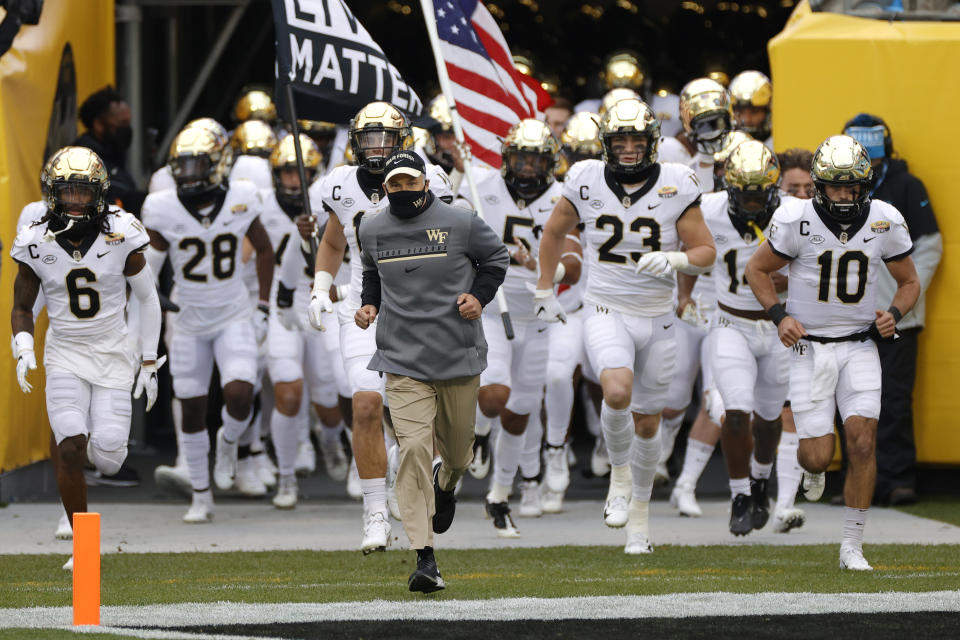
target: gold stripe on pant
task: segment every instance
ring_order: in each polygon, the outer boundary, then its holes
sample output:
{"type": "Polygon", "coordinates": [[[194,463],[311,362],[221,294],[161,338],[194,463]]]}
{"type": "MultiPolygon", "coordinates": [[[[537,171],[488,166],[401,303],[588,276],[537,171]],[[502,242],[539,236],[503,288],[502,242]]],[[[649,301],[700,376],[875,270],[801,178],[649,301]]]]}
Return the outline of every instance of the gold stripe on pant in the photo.
{"type": "Polygon", "coordinates": [[[404,528],[410,541],[410,549],[419,549],[433,545],[432,518],[435,510],[432,465],[435,438],[442,464],[438,476],[438,484],[443,491],[452,490],[472,461],[479,375],[432,382],[418,380],[405,376],[388,373],[386,383],[388,404],[399,448],[399,465],[396,483],[396,492],[404,528]]]}

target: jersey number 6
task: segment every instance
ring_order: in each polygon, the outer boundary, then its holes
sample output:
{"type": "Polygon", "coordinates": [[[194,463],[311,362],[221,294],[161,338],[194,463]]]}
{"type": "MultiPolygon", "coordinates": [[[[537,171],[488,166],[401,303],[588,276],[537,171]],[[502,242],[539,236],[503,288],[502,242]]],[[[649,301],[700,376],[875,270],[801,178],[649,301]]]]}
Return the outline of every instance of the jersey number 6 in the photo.
{"type": "Polygon", "coordinates": [[[89,284],[97,281],[96,275],[89,268],[77,268],[70,271],[66,277],[66,285],[68,293],[70,309],[74,316],[81,319],[88,319],[94,317],[101,309],[99,293],[93,288],[88,286],[81,287],[80,284],[89,284]],[[81,297],[86,299],[85,304],[81,304],[81,297]]]}

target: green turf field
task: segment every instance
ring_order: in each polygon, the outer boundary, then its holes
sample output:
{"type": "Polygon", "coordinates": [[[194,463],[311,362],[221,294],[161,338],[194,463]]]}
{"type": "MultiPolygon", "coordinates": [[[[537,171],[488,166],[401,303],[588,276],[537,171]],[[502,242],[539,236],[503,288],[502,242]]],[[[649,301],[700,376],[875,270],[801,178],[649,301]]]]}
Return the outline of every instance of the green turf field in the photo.
{"type": "MultiPolygon", "coordinates": [[[[837,567],[837,545],[791,546],[760,546],[660,547],[649,557],[626,557],[619,547],[558,547],[534,549],[439,550],[436,558],[449,588],[432,597],[447,598],[541,597],[656,594],[680,592],[729,591],[747,593],[769,591],[864,592],[960,589],[960,545],[866,545],[865,554],[876,570],[871,573],[841,572],[837,567]]],[[[411,552],[395,551],[364,557],[356,552],[304,552],[276,551],[239,553],[113,554],[102,557],[102,604],[107,605],[140,605],[160,603],[229,601],[250,602],[324,602],[381,599],[401,600],[422,597],[408,592],[405,584],[415,559],[411,552]]],[[[0,607],[65,606],[71,603],[71,576],[60,568],[64,558],[57,555],[0,555],[0,607]]]]}
{"type": "Polygon", "coordinates": [[[901,511],[916,516],[937,520],[958,526],[960,526],[960,502],[955,497],[943,496],[936,496],[932,497],[923,497],[921,501],[916,504],[907,506],[895,507],[901,511]]]}

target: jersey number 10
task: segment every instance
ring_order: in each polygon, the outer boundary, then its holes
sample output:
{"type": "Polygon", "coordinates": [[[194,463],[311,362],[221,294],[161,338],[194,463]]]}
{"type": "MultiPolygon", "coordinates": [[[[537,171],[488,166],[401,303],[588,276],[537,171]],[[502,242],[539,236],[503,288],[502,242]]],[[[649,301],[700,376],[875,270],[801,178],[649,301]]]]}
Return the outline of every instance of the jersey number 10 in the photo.
{"type": "MultiPolygon", "coordinates": [[[[857,303],[863,298],[866,287],[869,259],[862,251],[848,251],[840,255],[837,261],[836,274],[836,298],[844,303],[851,304],[857,303]],[[852,263],[856,263],[855,267],[857,271],[857,285],[855,291],[850,292],[848,278],[852,263]]],[[[833,250],[822,253],[817,259],[820,269],[818,300],[822,302],[829,302],[831,275],[833,271],[833,250]]]]}

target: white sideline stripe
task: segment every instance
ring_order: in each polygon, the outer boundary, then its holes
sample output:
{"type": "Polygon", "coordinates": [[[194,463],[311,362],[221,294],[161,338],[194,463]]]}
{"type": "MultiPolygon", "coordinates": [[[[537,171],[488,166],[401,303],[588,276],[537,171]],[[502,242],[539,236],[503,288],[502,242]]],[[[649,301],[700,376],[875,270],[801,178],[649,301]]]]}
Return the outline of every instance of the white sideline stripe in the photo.
{"type": "MultiPolygon", "coordinates": [[[[639,596],[616,596],[549,598],[517,598],[482,600],[427,600],[412,602],[386,601],[319,603],[183,603],[141,606],[104,606],[101,611],[101,622],[107,626],[176,626],[287,623],[326,621],[397,620],[529,620],[643,618],[685,618],[689,617],[938,611],[960,612],[960,590],[925,592],[843,593],[750,593],[710,592],[639,596]]],[[[71,607],[0,609],[0,628],[21,627],[45,628],[68,627],[72,618],[71,607]]]]}

